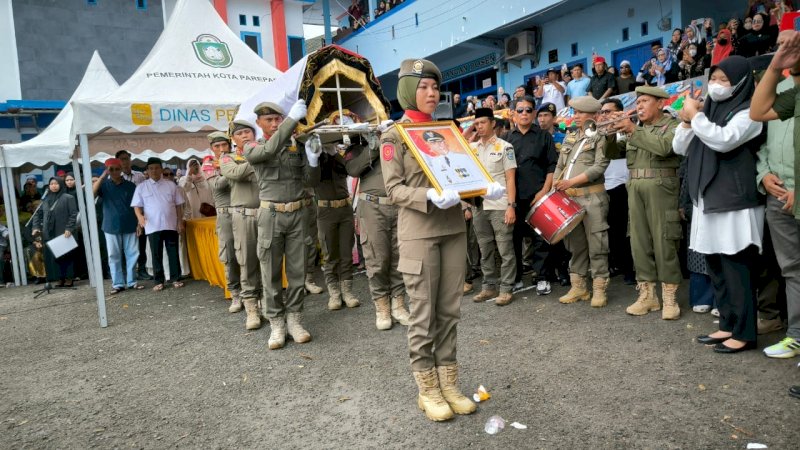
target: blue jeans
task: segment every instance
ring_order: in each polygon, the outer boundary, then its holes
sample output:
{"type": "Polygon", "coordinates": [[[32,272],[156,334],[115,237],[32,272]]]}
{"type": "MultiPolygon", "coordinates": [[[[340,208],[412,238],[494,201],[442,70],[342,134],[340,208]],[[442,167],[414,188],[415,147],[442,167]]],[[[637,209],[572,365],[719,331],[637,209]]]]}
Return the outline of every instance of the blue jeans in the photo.
{"type": "Polygon", "coordinates": [[[691,306],[696,306],[705,305],[713,307],[715,302],[713,285],[709,276],[700,273],[690,272],[690,285],[689,298],[691,306]]]}
{"type": "Polygon", "coordinates": [[[117,234],[105,233],[109,268],[112,280],[112,287],[116,288],[133,287],[136,283],[135,269],[139,254],[138,239],[135,233],[117,234]]]}

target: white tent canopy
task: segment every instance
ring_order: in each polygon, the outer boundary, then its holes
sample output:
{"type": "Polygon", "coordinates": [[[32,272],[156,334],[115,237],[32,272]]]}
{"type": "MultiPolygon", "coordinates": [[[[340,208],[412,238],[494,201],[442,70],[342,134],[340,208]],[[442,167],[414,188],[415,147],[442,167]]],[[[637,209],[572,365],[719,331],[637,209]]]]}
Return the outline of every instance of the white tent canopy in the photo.
{"type": "Polygon", "coordinates": [[[76,100],[73,104],[75,111],[75,134],[90,134],[102,131],[110,127],[124,133],[145,132],[164,132],[172,130],[196,131],[213,129],[226,130],[237,106],[264,86],[275,79],[281,72],[263,60],[238,38],[221,19],[208,1],[181,1],[177,4],[167,25],[151,52],[127,82],[108,95],[88,101],[76,100]]]}
{"type": "Polygon", "coordinates": [[[80,83],[67,104],[48,127],[39,134],[31,139],[22,143],[2,145],[3,157],[1,161],[4,167],[21,167],[27,165],[42,167],[52,163],[62,165],[71,163],[73,154],[76,144],[76,135],[72,133],[73,114],[72,101],[87,100],[105,95],[117,89],[119,85],[107,69],[97,51],[95,51],[80,83]]]}
{"type": "MultiPolygon", "coordinates": [[[[277,77],[280,72],[260,58],[229,29],[207,0],[179,0],[167,25],[152,50],[132,76],[116,90],[103,97],[85,101],[78,100],[71,103],[74,109],[73,132],[79,136],[80,156],[84,178],[90,179],[90,157],[109,155],[121,147],[108,141],[135,137],[124,147],[136,155],[152,148],[182,152],[209,148],[201,139],[211,130],[226,130],[238,105],[277,77]],[[145,144],[132,148],[140,138],[145,144]]],[[[102,281],[98,243],[99,236],[94,208],[88,208],[90,234],[95,277],[102,281]]],[[[96,289],[100,326],[107,326],[103,282],[97,282],[96,289]]],[[[88,204],[93,202],[93,193],[90,184],[84,184],[88,204]]]]}

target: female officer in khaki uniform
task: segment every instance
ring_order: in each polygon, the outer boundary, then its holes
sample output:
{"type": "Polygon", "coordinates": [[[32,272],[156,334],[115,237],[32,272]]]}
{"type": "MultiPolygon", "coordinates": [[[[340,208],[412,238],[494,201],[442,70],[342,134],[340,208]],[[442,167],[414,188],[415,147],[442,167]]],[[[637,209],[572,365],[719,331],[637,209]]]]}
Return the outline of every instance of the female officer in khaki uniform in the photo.
{"type": "Polygon", "coordinates": [[[587,212],[583,220],[564,240],[567,248],[572,254],[570,265],[571,290],[558,300],[562,303],[571,303],[591,298],[584,278],[590,269],[593,280],[593,291],[591,307],[603,307],[607,304],[606,291],[609,280],[607,218],[609,202],[604,185],[604,173],[609,163],[605,153],[605,138],[598,133],[588,136],[583,129],[584,121],[595,119],[595,115],[601,108],[601,103],[593,97],[585,96],[570,99],[569,104],[575,110],[574,121],[579,130],[568,133],[561,147],[554,178],[559,181],[555,184],[556,190],[563,191],[581,205],[587,212]]]}
{"type": "MultiPolygon", "coordinates": [[[[380,146],[382,171],[389,199],[398,207],[398,240],[399,254],[398,271],[402,272],[410,302],[411,315],[408,336],[411,365],[419,390],[418,405],[432,421],[450,420],[454,413],[469,414],[476,410],[476,405],[457,389],[456,328],[459,320],[466,255],[466,238],[464,221],[461,211],[459,194],[452,190],[444,190],[440,195],[435,191],[419,164],[405,145],[395,126],[383,133],[380,146]]],[[[437,67],[428,60],[404,60],[400,66],[397,98],[405,112],[400,122],[425,122],[433,120],[431,116],[439,102],[441,74],[437,67]]],[[[493,185],[488,189],[499,198],[504,190],[493,185]]]]}

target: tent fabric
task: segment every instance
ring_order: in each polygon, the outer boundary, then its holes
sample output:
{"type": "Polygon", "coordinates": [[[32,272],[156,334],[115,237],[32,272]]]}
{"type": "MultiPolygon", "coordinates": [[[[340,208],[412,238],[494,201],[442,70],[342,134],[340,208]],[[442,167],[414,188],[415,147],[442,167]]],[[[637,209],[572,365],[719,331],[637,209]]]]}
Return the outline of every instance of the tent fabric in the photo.
{"type": "Polygon", "coordinates": [[[103,97],[85,101],[79,100],[72,103],[75,111],[74,130],[76,134],[94,134],[110,128],[126,133],[145,131],[164,132],[177,129],[191,131],[206,129],[226,130],[237,105],[280,75],[280,71],[263,60],[255,53],[222,21],[209,1],[181,1],[177,4],[166,27],[151,51],[133,75],[116,90],[103,97]]]}
{"type": "MultiPolygon", "coordinates": [[[[158,158],[165,162],[173,160],[180,160],[185,161],[194,158],[202,160],[205,156],[213,155],[212,151],[208,149],[202,150],[192,148],[179,151],[171,149],[162,152],[158,152],[151,150],[146,150],[140,153],[133,153],[131,159],[135,161],[146,162],[149,158],[154,157],[158,158]]],[[[99,152],[94,155],[91,159],[92,162],[97,162],[104,163],[107,159],[114,158],[114,154],[99,152]]]]}
{"type": "Polygon", "coordinates": [[[302,121],[299,127],[301,131],[322,120],[338,110],[338,103],[335,92],[321,92],[321,88],[332,88],[336,85],[335,76],[339,76],[340,88],[362,88],[364,93],[342,92],[342,107],[347,109],[368,121],[379,121],[387,119],[390,105],[383,92],[368,60],[364,57],[337,46],[331,44],[303,58],[275,80],[252,97],[242,102],[236,117],[255,123],[256,116],[253,112],[256,105],[265,101],[277,103],[287,112],[298,99],[304,99],[309,108],[306,119],[302,121]]]}
{"type": "Polygon", "coordinates": [[[80,100],[87,100],[101,96],[118,88],[118,84],[106,67],[97,51],[95,51],[87,67],[85,74],[69,101],[48,127],[35,137],[27,141],[15,144],[7,144],[2,146],[2,159],[0,159],[0,166],[17,168],[25,166],[43,167],[52,163],[63,165],[71,163],[76,141],[75,136],[72,132],[73,110],[70,102],[80,100]]]}

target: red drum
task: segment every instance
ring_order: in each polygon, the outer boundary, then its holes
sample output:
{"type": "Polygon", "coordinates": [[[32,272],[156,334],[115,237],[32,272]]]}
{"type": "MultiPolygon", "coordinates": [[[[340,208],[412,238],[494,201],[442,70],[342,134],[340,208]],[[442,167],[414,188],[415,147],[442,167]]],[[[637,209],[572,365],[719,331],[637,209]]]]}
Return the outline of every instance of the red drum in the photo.
{"type": "Polygon", "coordinates": [[[561,191],[552,191],[538,201],[529,212],[525,220],[540,236],[550,244],[554,244],[560,241],[576,227],[583,219],[586,213],[583,207],[561,191]]]}

